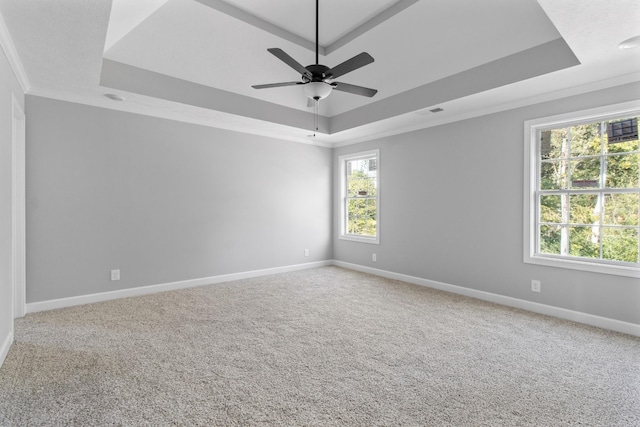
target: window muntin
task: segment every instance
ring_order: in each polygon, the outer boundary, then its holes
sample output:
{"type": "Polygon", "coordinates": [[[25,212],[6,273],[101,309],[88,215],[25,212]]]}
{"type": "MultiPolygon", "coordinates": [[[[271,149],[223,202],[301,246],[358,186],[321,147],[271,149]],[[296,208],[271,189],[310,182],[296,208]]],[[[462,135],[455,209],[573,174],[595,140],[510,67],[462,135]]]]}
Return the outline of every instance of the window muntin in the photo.
{"type": "Polygon", "coordinates": [[[342,239],[374,243],[379,243],[379,149],[340,157],[342,197],[342,217],[340,237],[342,239]]]}
{"type": "Polygon", "coordinates": [[[637,133],[628,132],[637,122],[640,110],[636,108],[612,114],[603,113],[580,120],[571,118],[565,121],[552,121],[545,124],[543,119],[527,123],[528,164],[526,169],[530,195],[525,200],[525,213],[529,226],[525,233],[525,261],[534,263],[640,277],[640,232],[639,223],[640,201],[640,149],[637,133]],[[612,129],[617,133],[611,141],[612,129]],[[617,136],[623,132],[627,132],[623,137],[617,136]]]}

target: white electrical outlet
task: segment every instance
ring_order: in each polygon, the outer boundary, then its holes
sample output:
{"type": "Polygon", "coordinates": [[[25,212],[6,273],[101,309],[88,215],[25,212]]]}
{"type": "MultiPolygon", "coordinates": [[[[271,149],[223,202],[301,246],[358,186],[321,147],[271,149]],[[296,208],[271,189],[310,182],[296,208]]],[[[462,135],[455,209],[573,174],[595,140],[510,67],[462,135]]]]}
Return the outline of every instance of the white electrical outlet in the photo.
{"type": "Polygon", "coordinates": [[[377,261],[377,254],[373,253],[372,256],[372,261],[375,262],[377,261]]]}
{"type": "Polygon", "coordinates": [[[309,256],[309,249],[305,249],[304,252],[304,256],[307,257],[309,256]]]}
{"type": "Polygon", "coordinates": [[[111,281],[115,281],[120,280],[120,271],[119,269],[115,269],[110,271],[111,277],[111,281]]]}
{"type": "Polygon", "coordinates": [[[531,283],[531,291],[534,292],[541,292],[541,282],[538,280],[532,280],[531,283]]]}

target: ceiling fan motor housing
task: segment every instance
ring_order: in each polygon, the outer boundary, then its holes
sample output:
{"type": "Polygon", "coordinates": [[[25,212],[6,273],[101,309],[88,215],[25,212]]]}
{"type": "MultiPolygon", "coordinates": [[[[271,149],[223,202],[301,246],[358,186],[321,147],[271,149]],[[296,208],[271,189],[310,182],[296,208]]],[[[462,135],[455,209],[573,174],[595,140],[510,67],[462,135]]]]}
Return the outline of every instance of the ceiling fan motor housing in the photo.
{"type": "Polygon", "coordinates": [[[303,79],[306,79],[305,83],[308,82],[322,82],[326,79],[329,79],[333,76],[329,73],[328,75],[327,72],[331,69],[325,65],[317,64],[312,64],[314,65],[309,65],[305,67],[312,75],[312,77],[310,80],[307,76],[303,75],[303,79]]]}
{"type": "Polygon", "coordinates": [[[329,67],[319,64],[313,64],[305,67],[311,74],[311,79],[306,75],[302,76],[305,86],[303,86],[303,90],[308,97],[316,101],[326,98],[331,92],[334,86],[324,80],[331,78],[331,74],[326,73],[331,69],[329,67]]]}

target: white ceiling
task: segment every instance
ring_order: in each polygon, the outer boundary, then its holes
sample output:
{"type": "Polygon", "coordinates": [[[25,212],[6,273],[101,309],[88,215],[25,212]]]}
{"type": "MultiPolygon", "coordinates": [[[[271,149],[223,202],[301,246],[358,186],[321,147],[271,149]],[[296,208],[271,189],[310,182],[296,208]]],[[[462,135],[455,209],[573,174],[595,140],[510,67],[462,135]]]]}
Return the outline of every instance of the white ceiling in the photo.
{"type": "MultiPolygon", "coordinates": [[[[347,1],[333,0],[322,0],[319,9],[319,19],[323,26],[319,30],[319,44],[323,46],[331,45],[342,37],[394,5],[399,0],[351,0],[347,1]]],[[[274,3],[261,0],[226,0],[225,2],[245,12],[312,42],[315,42],[315,0],[299,1],[291,1],[278,3],[278,7],[274,7],[274,3]]],[[[205,2],[203,4],[213,4],[205,2]]]]}
{"type": "Polygon", "coordinates": [[[332,67],[365,50],[375,58],[375,62],[336,80],[378,89],[376,97],[368,98],[336,91],[320,103],[320,131],[310,140],[314,117],[299,86],[257,90],[250,85],[300,80],[298,74],[266,50],[278,46],[303,65],[315,63],[315,0],[209,0],[0,0],[0,13],[26,75],[30,93],[101,106],[293,140],[329,145],[339,145],[424,127],[516,106],[640,80],[640,49],[621,51],[616,44],[640,33],[640,2],[633,0],[320,0],[319,29],[320,63],[332,67]],[[112,101],[103,96],[110,93],[123,95],[125,102],[112,101]],[[435,107],[444,108],[443,113],[429,113],[435,107]]]}

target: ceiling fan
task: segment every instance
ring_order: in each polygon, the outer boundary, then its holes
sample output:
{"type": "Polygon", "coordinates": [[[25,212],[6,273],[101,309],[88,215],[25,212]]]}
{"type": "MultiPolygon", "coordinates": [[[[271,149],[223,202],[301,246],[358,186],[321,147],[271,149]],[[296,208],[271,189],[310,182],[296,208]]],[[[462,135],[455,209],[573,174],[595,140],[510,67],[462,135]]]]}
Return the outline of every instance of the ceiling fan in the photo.
{"type": "Polygon", "coordinates": [[[316,0],[316,41],[315,64],[309,65],[305,67],[281,49],[277,48],[272,48],[266,49],[272,54],[301,74],[301,81],[296,81],[277,83],[255,85],[251,86],[256,89],[261,89],[288,86],[302,85],[304,91],[310,99],[317,101],[328,96],[334,89],[340,91],[368,97],[373,97],[377,92],[377,90],[355,85],[332,81],[335,79],[375,61],[368,53],[363,52],[351,58],[332,68],[319,64],[318,44],[319,20],[318,16],[319,4],[319,0],[316,0]]]}

